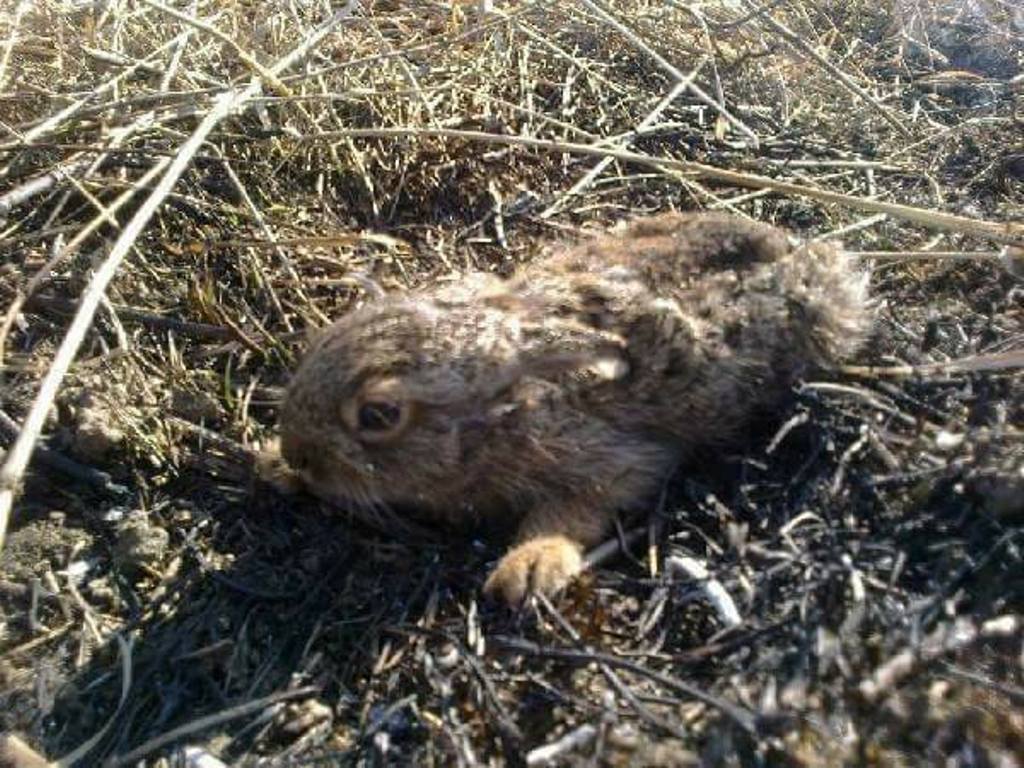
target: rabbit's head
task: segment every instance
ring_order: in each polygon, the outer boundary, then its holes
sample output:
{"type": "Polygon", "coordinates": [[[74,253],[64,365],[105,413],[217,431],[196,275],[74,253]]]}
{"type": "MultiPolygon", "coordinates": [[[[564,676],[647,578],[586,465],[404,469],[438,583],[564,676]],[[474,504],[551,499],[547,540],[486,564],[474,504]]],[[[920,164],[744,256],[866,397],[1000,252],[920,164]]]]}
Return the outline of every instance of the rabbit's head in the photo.
{"type": "Polygon", "coordinates": [[[323,332],[312,346],[291,381],[281,413],[281,447],[284,458],[318,496],[351,502],[369,511],[394,503],[439,512],[462,501],[489,496],[486,485],[494,483],[494,496],[521,494],[514,478],[529,482],[530,447],[545,430],[545,420],[561,418],[558,399],[564,395],[564,376],[613,379],[625,373],[625,363],[616,355],[620,340],[562,318],[500,290],[465,282],[450,290],[387,298],[350,312],[323,332]],[[466,493],[468,483],[474,483],[474,493],[466,493]]]}
{"type": "Polygon", "coordinates": [[[352,502],[370,509],[392,501],[422,502],[417,496],[432,483],[448,483],[457,463],[457,450],[451,439],[453,407],[471,397],[473,383],[454,361],[444,362],[434,308],[424,302],[385,300],[350,313],[324,331],[313,344],[289,385],[281,416],[281,450],[285,459],[318,495],[352,502]]]}

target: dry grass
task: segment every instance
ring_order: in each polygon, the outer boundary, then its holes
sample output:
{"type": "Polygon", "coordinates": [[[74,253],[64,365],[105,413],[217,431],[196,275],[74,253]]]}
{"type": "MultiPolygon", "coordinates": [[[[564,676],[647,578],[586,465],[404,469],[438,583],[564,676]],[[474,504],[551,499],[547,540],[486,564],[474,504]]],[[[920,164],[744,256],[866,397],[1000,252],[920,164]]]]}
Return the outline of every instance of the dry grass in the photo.
{"type": "Polygon", "coordinates": [[[82,764],[173,764],[187,746],[237,765],[524,765],[547,759],[603,765],[1019,764],[1024,744],[1021,614],[1024,610],[1024,388],[1019,371],[1024,340],[1020,245],[1024,240],[1024,14],[1013,0],[720,2],[500,3],[482,15],[477,4],[390,0],[333,8],[327,3],[8,2],[0,10],[0,444],[8,452],[0,484],[0,512],[18,490],[0,566],[0,723],[53,757],[82,748],[82,764]],[[494,543],[398,541],[276,494],[252,480],[252,455],[274,432],[275,402],[309,330],[364,300],[365,275],[394,291],[471,267],[509,272],[546,242],[636,214],[671,208],[722,208],[796,229],[804,237],[838,237],[874,263],[880,327],[870,347],[843,380],[807,383],[778,421],[751,435],[744,451],[680,472],[632,554],[607,561],[559,600],[510,617],[476,602],[494,543]],[[735,602],[743,622],[724,631],[703,590],[665,560],[704,567],[735,602]]]}

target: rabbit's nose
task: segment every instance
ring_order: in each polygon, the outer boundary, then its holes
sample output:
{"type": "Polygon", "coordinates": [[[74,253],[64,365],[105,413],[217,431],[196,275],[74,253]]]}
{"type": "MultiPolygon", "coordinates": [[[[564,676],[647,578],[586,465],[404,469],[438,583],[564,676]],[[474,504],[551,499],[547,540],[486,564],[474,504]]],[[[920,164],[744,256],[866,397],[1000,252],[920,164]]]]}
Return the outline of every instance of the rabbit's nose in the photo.
{"type": "Polygon", "coordinates": [[[309,469],[312,462],[313,457],[312,453],[305,444],[291,436],[285,436],[282,438],[281,449],[282,455],[288,464],[297,471],[305,471],[309,469]]]}
{"type": "Polygon", "coordinates": [[[293,470],[304,476],[311,482],[320,482],[328,472],[328,460],[324,455],[322,449],[318,449],[310,443],[298,440],[284,440],[282,444],[282,454],[286,461],[293,470]]]}

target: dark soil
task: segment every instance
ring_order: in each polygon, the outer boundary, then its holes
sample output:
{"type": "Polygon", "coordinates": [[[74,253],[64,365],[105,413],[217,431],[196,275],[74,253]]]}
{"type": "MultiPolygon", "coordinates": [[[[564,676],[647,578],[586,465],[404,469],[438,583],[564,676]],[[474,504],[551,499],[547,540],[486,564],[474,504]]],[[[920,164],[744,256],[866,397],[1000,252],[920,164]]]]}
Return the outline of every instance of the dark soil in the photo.
{"type": "MultiPolygon", "coordinates": [[[[577,3],[508,7],[512,17],[469,37],[471,8],[378,2],[331,36],[289,86],[310,99],[274,101],[223,123],[136,243],[64,384],[16,507],[0,563],[0,725],[55,759],[98,737],[78,765],[185,765],[188,747],[235,765],[541,765],[537,749],[575,733],[581,744],[558,752],[560,765],[1024,766],[1024,377],[1018,368],[943,364],[1020,352],[1024,343],[1024,282],[998,244],[816,202],[696,181],[613,162],[581,196],[561,200],[596,159],[453,139],[326,139],[318,134],[343,128],[440,125],[587,143],[633,130],[673,85],[668,73],[592,11],[577,3]],[[363,272],[394,291],[474,266],[507,274],[549,242],[641,212],[714,206],[716,200],[809,237],[840,230],[850,251],[958,251],[981,257],[872,260],[878,329],[855,364],[885,371],[851,370],[804,384],[732,453],[701,458],[669,479],[663,503],[640,518],[649,535],[583,577],[553,604],[535,601],[516,614],[480,602],[480,586],[502,542],[446,533],[415,541],[366,528],[306,497],[284,497],[254,477],[253,454],[274,435],[275,403],[310,329],[365,299],[350,273],[363,272]],[[735,600],[744,623],[726,631],[696,583],[665,572],[666,556],[697,557],[735,600]],[[901,673],[889,661],[910,650],[912,663],[901,673]],[[331,65],[368,56],[372,62],[333,70],[331,65]],[[291,242],[289,238],[336,237],[332,243],[291,242]],[[268,248],[265,226],[286,244],[268,248]]],[[[690,92],[676,99],[632,150],[768,175],[812,186],[993,221],[1024,221],[1022,95],[1024,20],[1013,2],[853,4],[800,0],[768,11],[899,116],[905,134],[738,4],[704,8],[707,33],[679,4],[614,3],[613,13],[684,71],[711,55],[726,105],[760,138],[756,148],[733,128],[715,136],[714,113],[690,92]]],[[[71,239],[96,213],[88,195],[109,204],[162,153],[174,153],[207,109],[210,82],[247,82],[250,72],[224,43],[195,28],[153,127],[139,129],[100,166],[10,209],[0,236],[0,296],[8,306],[46,259],[58,234],[71,239]]],[[[26,12],[0,103],[0,119],[22,134],[124,68],[82,54],[82,46],[143,58],[186,28],[156,9],[63,12],[47,1],[26,12]]],[[[0,411],[21,422],[94,266],[118,231],[107,226],[51,271],[6,336],[0,411]]],[[[148,72],[98,97],[33,146],[4,149],[2,195],[152,110],[161,72],[148,72]]],[[[312,12],[216,3],[199,11],[212,23],[266,63],[284,55],[322,20],[312,12]]],[[[718,88],[709,62],[695,80],[711,95],[718,88]]],[[[17,426],[0,429],[0,446],[9,447],[17,426]]]]}

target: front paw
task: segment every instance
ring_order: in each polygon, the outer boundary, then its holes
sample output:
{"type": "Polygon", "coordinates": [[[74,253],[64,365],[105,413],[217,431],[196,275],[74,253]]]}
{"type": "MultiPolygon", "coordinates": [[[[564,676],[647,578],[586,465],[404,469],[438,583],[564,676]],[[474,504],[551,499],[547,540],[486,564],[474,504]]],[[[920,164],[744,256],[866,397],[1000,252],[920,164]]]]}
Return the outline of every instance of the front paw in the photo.
{"type": "Polygon", "coordinates": [[[500,561],[488,578],[484,586],[484,593],[501,599],[509,605],[518,605],[530,591],[550,596],[563,589],[582,569],[583,564],[581,546],[563,536],[550,536],[530,540],[510,550],[500,561]]]}

